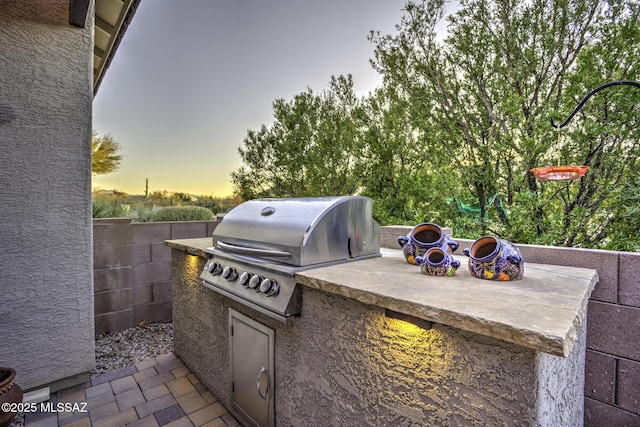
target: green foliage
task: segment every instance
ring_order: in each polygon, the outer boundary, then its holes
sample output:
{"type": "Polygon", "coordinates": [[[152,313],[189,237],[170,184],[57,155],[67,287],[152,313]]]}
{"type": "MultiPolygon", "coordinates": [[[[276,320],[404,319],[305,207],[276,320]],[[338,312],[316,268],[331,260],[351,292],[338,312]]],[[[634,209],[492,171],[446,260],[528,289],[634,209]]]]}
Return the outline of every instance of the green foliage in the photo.
{"type": "Polygon", "coordinates": [[[381,224],[413,224],[426,220],[453,227],[456,236],[474,238],[487,232],[516,242],[612,249],[637,250],[640,244],[636,215],[640,210],[637,177],[640,172],[640,91],[626,86],[613,87],[594,96],[566,128],[557,133],[549,124],[549,118],[563,119],[591,89],[611,80],[638,80],[640,73],[640,4],[621,0],[594,2],[590,0],[466,0],[448,20],[449,37],[437,39],[434,27],[444,16],[444,0],[408,2],[395,35],[369,34],[376,51],[372,64],[384,79],[381,87],[360,100],[354,95],[352,77],[332,78],[328,90],[316,95],[310,88],[289,101],[274,101],[274,123],[248,133],[240,150],[243,165],[231,174],[236,192],[241,198],[331,195],[360,193],[374,199],[374,215],[381,224]],[[578,181],[538,182],[530,169],[559,163],[590,166],[589,174],[578,181]],[[457,207],[460,200],[477,208],[477,216],[457,207]]]}
{"type": "Polygon", "coordinates": [[[92,202],[92,218],[109,218],[126,217],[126,209],[120,201],[116,200],[97,200],[93,199],[92,202]]]}
{"type": "MultiPolygon", "coordinates": [[[[597,3],[579,0],[562,5],[554,1],[525,2],[475,0],[463,3],[463,7],[449,19],[449,37],[442,41],[437,40],[433,30],[435,23],[441,18],[443,2],[420,2],[407,4],[407,13],[399,26],[397,36],[371,37],[376,45],[375,68],[383,74],[385,84],[396,88],[413,108],[411,121],[436,170],[450,169],[451,160],[455,158],[456,168],[450,179],[455,180],[455,189],[447,196],[455,198],[474,198],[480,210],[479,221],[470,232],[474,234],[501,233],[510,226],[506,216],[491,217],[490,197],[498,193],[508,206],[512,204],[517,193],[526,189],[535,192],[538,185],[527,170],[536,165],[552,132],[546,119],[563,81],[563,75],[579,53],[597,9],[597,3]],[[573,32],[566,31],[566,22],[573,22],[573,32]]],[[[468,225],[468,221],[457,221],[468,225]]]]}
{"type": "Polygon", "coordinates": [[[206,221],[213,220],[214,216],[211,210],[203,207],[193,206],[167,206],[155,209],[151,212],[149,218],[150,222],[182,221],[206,221]]]}
{"type": "Polygon", "coordinates": [[[142,202],[136,202],[129,205],[128,204],[129,208],[127,212],[127,217],[131,218],[132,222],[151,222],[151,215],[156,206],[150,206],[146,203],[142,202]]]}
{"type": "Polygon", "coordinates": [[[120,149],[119,143],[109,134],[101,136],[98,135],[97,131],[93,130],[92,133],[92,173],[96,175],[109,173],[115,171],[119,166],[122,159],[121,155],[117,154],[120,149]]]}
{"type": "Polygon", "coordinates": [[[169,206],[178,207],[198,207],[198,214],[187,214],[188,218],[183,220],[200,220],[192,219],[193,215],[203,217],[205,221],[213,218],[213,213],[224,213],[231,209],[239,203],[238,199],[228,198],[218,198],[210,196],[195,196],[182,193],[171,193],[167,191],[157,191],[150,194],[148,199],[141,195],[129,195],[116,191],[110,192],[98,191],[93,193],[93,218],[129,217],[134,222],[147,222],[154,221],[153,216],[160,208],[169,206]],[[202,213],[199,209],[203,209],[209,213],[202,213]]]}
{"type": "Polygon", "coordinates": [[[352,194],[358,189],[358,179],[355,173],[355,161],[357,155],[360,101],[355,95],[351,76],[332,77],[328,90],[316,95],[311,89],[295,96],[291,103],[278,98],[273,104],[275,122],[269,127],[263,125],[259,131],[249,131],[239,152],[244,164],[231,174],[237,195],[246,200],[258,197],[339,195],[352,194]]]}
{"type": "Polygon", "coordinates": [[[616,222],[616,226],[606,242],[603,242],[603,249],[610,249],[640,252],[640,241],[638,238],[638,230],[640,230],[640,179],[637,179],[625,185],[621,195],[621,204],[623,207],[616,222]]]}

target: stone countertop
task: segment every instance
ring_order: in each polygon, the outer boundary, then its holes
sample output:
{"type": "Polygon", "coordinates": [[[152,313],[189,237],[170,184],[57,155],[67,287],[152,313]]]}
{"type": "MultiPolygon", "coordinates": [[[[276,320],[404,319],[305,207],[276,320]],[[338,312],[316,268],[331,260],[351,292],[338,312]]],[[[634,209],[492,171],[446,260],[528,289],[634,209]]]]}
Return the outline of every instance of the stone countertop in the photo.
{"type": "Polygon", "coordinates": [[[296,276],[298,282],[307,286],[426,320],[496,338],[526,347],[564,357],[569,356],[577,337],[577,329],[582,326],[589,297],[598,279],[597,271],[589,269],[528,263],[525,258],[525,272],[522,281],[505,282],[482,280],[471,276],[467,268],[467,257],[455,255],[462,264],[454,277],[434,277],[423,275],[417,266],[406,263],[401,251],[381,248],[382,257],[298,272],[296,276]]]}
{"type": "MultiPolygon", "coordinates": [[[[455,256],[462,264],[454,277],[431,277],[422,274],[417,266],[406,263],[400,250],[381,248],[381,257],[302,271],[296,274],[297,281],[303,285],[418,318],[514,343],[521,346],[564,357],[569,355],[575,343],[578,328],[582,328],[589,296],[598,280],[598,272],[590,269],[530,263],[525,262],[525,271],[523,280],[511,282],[488,281],[472,277],[467,268],[467,258],[461,254],[455,256]]],[[[209,257],[204,248],[211,246],[211,238],[166,241],[167,246],[198,256],[209,257]]]]}
{"type": "Polygon", "coordinates": [[[167,240],[165,242],[166,245],[172,248],[183,251],[189,254],[196,256],[207,258],[212,255],[206,251],[206,248],[210,248],[212,245],[212,237],[206,238],[195,238],[189,239],[167,240]]]}

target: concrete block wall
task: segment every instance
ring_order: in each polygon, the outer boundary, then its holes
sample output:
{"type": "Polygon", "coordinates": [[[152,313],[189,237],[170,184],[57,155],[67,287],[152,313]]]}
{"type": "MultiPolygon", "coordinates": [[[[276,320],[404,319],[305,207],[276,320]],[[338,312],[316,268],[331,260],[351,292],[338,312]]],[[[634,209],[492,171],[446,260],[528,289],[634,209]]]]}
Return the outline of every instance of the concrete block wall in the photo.
{"type": "MultiPolygon", "coordinates": [[[[640,426],[640,253],[621,252],[533,245],[516,245],[521,249],[525,263],[526,277],[526,262],[591,268],[598,271],[599,281],[592,294],[588,306],[586,363],[585,370],[585,426],[640,426]]],[[[397,237],[408,233],[412,227],[396,226],[381,228],[381,246],[399,249],[397,237]]],[[[470,246],[473,240],[457,239],[461,245],[456,254],[462,254],[463,249],[470,246]]]]}
{"type": "MultiPolygon", "coordinates": [[[[640,426],[640,253],[634,253],[527,245],[516,245],[521,249],[525,262],[562,265],[597,269],[600,279],[591,297],[588,307],[587,342],[585,374],[585,426],[640,426]]],[[[142,223],[133,224],[127,219],[96,220],[94,222],[94,277],[96,334],[133,327],[143,321],[150,322],[171,319],[171,271],[170,249],[162,243],[168,239],[210,237],[218,222],[142,223]]],[[[383,247],[397,248],[397,237],[408,233],[411,227],[381,227],[381,243],[383,247]]],[[[458,255],[474,241],[459,239],[458,255]]]]}
{"type": "Polygon", "coordinates": [[[132,281],[131,219],[93,219],[94,297],[95,334],[100,334],[110,331],[116,331],[133,326],[133,308],[131,303],[133,294],[132,281]]]}
{"type": "Polygon", "coordinates": [[[94,240],[94,273],[95,333],[99,335],[133,327],[143,322],[147,323],[171,320],[172,315],[171,272],[171,250],[164,244],[164,240],[209,237],[218,222],[213,221],[133,223],[127,218],[113,218],[111,219],[93,219],[94,240]]]}

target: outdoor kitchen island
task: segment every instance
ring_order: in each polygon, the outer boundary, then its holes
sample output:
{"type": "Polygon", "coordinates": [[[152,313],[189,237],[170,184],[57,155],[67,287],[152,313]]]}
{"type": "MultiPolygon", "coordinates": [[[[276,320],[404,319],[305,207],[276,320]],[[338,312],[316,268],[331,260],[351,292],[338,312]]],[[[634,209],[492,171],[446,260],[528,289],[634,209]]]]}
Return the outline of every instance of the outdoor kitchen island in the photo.
{"type": "MultiPolygon", "coordinates": [[[[209,256],[210,238],[166,241],[172,250],[174,348],[177,355],[221,402],[237,416],[232,399],[232,338],[230,334],[230,312],[238,312],[273,331],[271,342],[274,362],[273,382],[264,380],[263,371],[251,373],[253,391],[274,404],[275,411],[263,425],[294,426],[406,426],[497,425],[574,426],[583,424],[583,404],[586,310],[588,299],[598,279],[596,270],[526,263],[524,280],[513,282],[494,282],[472,278],[466,268],[466,256],[456,256],[463,264],[454,277],[430,277],[420,274],[418,267],[406,264],[400,250],[381,248],[381,257],[301,271],[295,275],[301,291],[300,315],[282,322],[204,287],[199,276],[209,256]]],[[[250,357],[248,350],[234,358],[250,357]]]]}

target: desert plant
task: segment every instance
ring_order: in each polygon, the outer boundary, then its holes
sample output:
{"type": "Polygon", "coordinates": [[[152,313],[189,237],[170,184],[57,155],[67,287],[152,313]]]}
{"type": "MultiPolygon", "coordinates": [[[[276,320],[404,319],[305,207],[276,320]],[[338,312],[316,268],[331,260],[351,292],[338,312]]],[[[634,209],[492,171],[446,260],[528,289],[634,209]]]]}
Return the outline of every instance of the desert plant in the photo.
{"type": "Polygon", "coordinates": [[[113,218],[126,216],[126,207],[118,200],[108,200],[92,199],[92,218],[113,218]]]}
{"type": "Polygon", "coordinates": [[[118,154],[121,145],[109,134],[99,136],[96,130],[92,130],[92,173],[95,175],[99,175],[109,173],[115,171],[120,165],[122,159],[122,155],[118,154]]]}
{"type": "Polygon", "coordinates": [[[200,221],[213,220],[214,216],[211,210],[203,207],[193,206],[167,206],[154,209],[149,216],[149,221],[153,222],[174,221],[200,221]]]}
{"type": "Polygon", "coordinates": [[[105,218],[105,210],[104,203],[100,201],[94,200],[92,200],[92,217],[95,218],[105,218]]]}
{"type": "Polygon", "coordinates": [[[150,222],[152,212],[158,208],[154,205],[152,206],[143,202],[135,202],[130,205],[127,215],[133,222],[150,222]]]}

